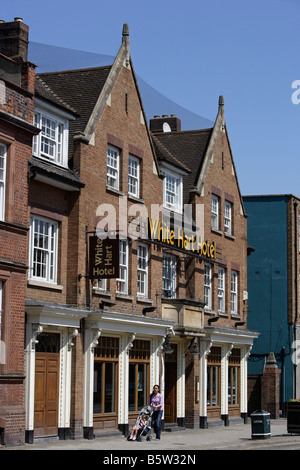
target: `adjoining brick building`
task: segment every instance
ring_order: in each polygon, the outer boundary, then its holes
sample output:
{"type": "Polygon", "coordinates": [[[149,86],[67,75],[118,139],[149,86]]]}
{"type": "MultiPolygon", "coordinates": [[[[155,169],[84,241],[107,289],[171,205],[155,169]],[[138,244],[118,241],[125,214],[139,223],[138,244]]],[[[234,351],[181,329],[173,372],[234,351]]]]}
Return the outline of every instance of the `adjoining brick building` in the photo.
{"type": "Polygon", "coordinates": [[[246,219],[226,130],[223,98],[219,99],[219,109],[213,129],[180,132],[180,119],[174,116],[152,119],[148,126],[130,55],[128,26],[124,25],[121,46],[113,64],[103,67],[36,74],[35,105],[32,121],[39,132],[34,138],[28,166],[29,174],[27,225],[29,220],[26,301],[25,381],[26,441],[33,442],[34,438],[58,435],[62,439],[81,437],[91,438],[113,430],[126,434],[144,405],[154,384],[159,384],[164,397],[164,426],[205,427],[209,419],[222,419],[227,426],[230,416],[247,416],[247,358],[257,333],[247,329],[247,236],[246,219]],[[118,274],[111,277],[97,276],[92,272],[90,250],[99,234],[109,236],[102,246],[118,257],[118,274]],[[186,236],[192,239],[197,223],[203,237],[188,246],[186,236]]]}
{"type": "Polygon", "coordinates": [[[25,293],[27,272],[28,196],[28,160],[31,156],[32,138],[38,132],[33,124],[35,73],[35,65],[27,61],[28,27],[18,17],[13,22],[0,24],[0,433],[1,443],[15,445],[24,443],[25,430],[24,383],[24,335],[25,313],[25,293]]]}

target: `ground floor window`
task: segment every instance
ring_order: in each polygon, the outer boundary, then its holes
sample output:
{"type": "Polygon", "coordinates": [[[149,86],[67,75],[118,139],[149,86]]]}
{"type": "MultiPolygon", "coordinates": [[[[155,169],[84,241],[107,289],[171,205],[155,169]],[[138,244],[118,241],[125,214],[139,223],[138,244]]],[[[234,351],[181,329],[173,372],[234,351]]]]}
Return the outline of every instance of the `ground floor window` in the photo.
{"type": "Polygon", "coordinates": [[[128,409],[129,412],[138,412],[148,402],[149,386],[150,362],[150,341],[139,340],[135,340],[129,354],[129,389],[128,398],[129,396],[128,409]]]}
{"type": "Polygon", "coordinates": [[[94,414],[98,414],[117,413],[117,394],[118,374],[119,338],[105,337],[100,337],[98,345],[95,349],[94,358],[94,399],[93,403],[94,409],[94,414]]]}
{"type": "Polygon", "coordinates": [[[228,374],[228,406],[235,406],[239,405],[240,401],[240,350],[234,347],[230,356],[229,355],[228,374]]]}
{"type": "Polygon", "coordinates": [[[210,353],[208,357],[207,370],[207,408],[216,408],[220,406],[220,383],[221,361],[221,347],[212,347],[210,353]]]}

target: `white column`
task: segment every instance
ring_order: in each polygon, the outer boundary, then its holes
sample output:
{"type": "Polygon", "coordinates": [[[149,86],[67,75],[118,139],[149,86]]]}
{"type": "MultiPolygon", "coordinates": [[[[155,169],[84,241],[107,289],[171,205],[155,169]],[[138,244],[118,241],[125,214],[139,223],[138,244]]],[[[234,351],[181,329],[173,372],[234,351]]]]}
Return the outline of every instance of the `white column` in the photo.
{"type": "Polygon", "coordinates": [[[70,428],[70,414],[71,386],[71,373],[72,357],[73,339],[78,335],[78,330],[70,328],[64,330],[61,335],[61,342],[60,365],[60,380],[59,415],[58,428],[70,428]]]}
{"type": "Polygon", "coordinates": [[[97,328],[86,328],[85,331],[85,338],[84,336],[85,346],[84,358],[85,362],[84,381],[84,407],[83,426],[86,428],[93,428],[93,400],[94,378],[94,348],[98,343],[98,339],[101,333],[101,330],[97,328]]]}
{"type": "Polygon", "coordinates": [[[228,358],[231,353],[234,344],[224,344],[221,349],[221,416],[223,416],[225,420],[225,424],[227,424],[228,416],[228,358]]]}
{"type": "Polygon", "coordinates": [[[37,338],[39,334],[43,331],[43,327],[40,325],[28,323],[26,325],[26,339],[25,362],[26,377],[25,386],[25,427],[26,431],[34,431],[34,408],[35,386],[35,346],[38,341],[37,338]]]}
{"type": "Polygon", "coordinates": [[[200,362],[199,360],[200,368],[199,374],[200,388],[200,411],[199,409],[200,415],[200,427],[206,427],[207,415],[207,357],[210,352],[211,347],[213,342],[201,340],[200,343],[200,362]]]}
{"type": "Polygon", "coordinates": [[[177,346],[177,350],[178,354],[177,359],[177,419],[185,418],[185,341],[180,341],[177,346]]]}
{"type": "Polygon", "coordinates": [[[240,394],[241,398],[240,410],[241,414],[247,415],[248,406],[247,385],[247,362],[252,346],[249,346],[241,348],[241,362],[240,366],[241,372],[240,382],[241,386],[240,394]]]}
{"type": "Polygon", "coordinates": [[[129,352],[133,345],[134,340],[136,335],[134,333],[121,337],[121,343],[119,359],[119,400],[118,423],[124,425],[128,424],[128,401],[129,379],[129,352]]]}

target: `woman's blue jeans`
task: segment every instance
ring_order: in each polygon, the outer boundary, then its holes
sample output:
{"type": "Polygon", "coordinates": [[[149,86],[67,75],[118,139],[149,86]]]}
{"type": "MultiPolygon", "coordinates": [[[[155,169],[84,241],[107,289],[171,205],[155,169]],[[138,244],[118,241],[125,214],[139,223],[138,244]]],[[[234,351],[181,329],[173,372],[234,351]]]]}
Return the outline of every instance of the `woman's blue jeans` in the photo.
{"type": "Polygon", "coordinates": [[[160,439],[161,431],[161,420],[163,411],[161,410],[157,410],[159,411],[154,411],[152,415],[152,426],[156,435],[156,437],[160,439]]]}

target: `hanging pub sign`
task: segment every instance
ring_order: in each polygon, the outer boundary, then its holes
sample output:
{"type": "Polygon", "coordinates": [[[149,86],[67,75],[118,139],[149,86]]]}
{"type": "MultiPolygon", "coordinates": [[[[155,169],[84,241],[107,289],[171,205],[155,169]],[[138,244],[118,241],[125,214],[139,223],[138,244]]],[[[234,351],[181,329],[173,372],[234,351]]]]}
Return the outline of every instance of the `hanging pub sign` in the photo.
{"type": "Polygon", "coordinates": [[[89,277],[92,281],[94,279],[98,279],[119,278],[119,238],[113,239],[108,238],[104,239],[101,239],[96,236],[92,236],[89,240],[89,277]]]}

